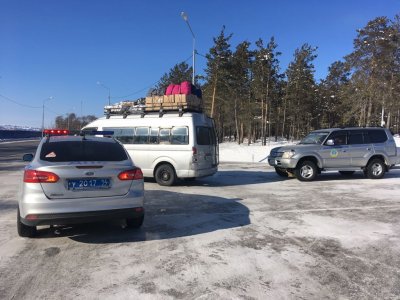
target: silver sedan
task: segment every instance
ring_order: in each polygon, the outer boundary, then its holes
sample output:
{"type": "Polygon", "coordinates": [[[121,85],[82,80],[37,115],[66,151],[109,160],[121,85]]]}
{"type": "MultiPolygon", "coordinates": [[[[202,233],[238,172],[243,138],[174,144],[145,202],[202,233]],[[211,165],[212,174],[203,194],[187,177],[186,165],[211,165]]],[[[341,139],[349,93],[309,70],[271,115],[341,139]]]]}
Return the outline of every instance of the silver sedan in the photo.
{"type": "Polygon", "coordinates": [[[25,168],[20,190],[17,220],[18,235],[25,237],[31,237],[36,234],[38,225],[59,225],[89,222],[106,219],[125,219],[127,227],[139,228],[142,224],[144,217],[144,190],[143,175],[141,169],[135,166],[131,159],[120,143],[112,138],[92,136],[49,136],[42,139],[35,154],[26,154],[23,159],[30,162],[25,168]]]}

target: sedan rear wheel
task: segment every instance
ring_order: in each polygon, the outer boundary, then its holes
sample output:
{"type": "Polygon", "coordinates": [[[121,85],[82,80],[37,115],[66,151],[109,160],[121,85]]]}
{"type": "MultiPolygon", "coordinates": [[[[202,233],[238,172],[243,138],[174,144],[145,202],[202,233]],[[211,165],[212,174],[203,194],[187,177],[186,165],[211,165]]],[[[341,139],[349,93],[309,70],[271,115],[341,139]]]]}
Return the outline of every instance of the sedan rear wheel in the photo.
{"type": "Polygon", "coordinates": [[[127,228],[140,228],[142,226],[144,219],[144,215],[141,216],[137,218],[127,218],[126,221],[127,228]]]}
{"type": "Polygon", "coordinates": [[[20,212],[18,208],[17,213],[17,229],[19,236],[24,237],[34,237],[36,234],[37,230],[36,226],[30,226],[26,225],[21,222],[20,212]]]}

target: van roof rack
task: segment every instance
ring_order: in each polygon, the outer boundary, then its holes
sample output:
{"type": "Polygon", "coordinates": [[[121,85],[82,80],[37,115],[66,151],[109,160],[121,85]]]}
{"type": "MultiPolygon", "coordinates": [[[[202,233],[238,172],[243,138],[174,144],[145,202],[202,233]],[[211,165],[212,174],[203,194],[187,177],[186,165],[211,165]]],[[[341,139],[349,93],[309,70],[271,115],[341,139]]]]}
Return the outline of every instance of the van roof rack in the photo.
{"type": "Polygon", "coordinates": [[[166,112],[178,112],[179,116],[182,116],[184,112],[203,112],[203,100],[194,95],[176,94],[178,95],[172,95],[152,96],[144,98],[140,98],[135,100],[126,100],[110,105],[104,106],[104,113],[107,119],[114,115],[122,115],[124,119],[129,115],[139,115],[143,118],[148,112],[158,112],[161,118],[166,112]]]}

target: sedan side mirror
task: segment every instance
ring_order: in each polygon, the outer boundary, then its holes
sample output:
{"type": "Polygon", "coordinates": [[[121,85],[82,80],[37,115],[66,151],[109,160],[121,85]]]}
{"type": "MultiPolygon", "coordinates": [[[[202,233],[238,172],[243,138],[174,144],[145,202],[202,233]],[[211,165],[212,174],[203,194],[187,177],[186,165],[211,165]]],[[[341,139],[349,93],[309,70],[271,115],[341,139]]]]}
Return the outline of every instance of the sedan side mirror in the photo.
{"type": "Polygon", "coordinates": [[[33,160],[33,154],[24,154],[23,157],[23,161],[30,162],[33,160]]]}
{"type": "Polygon", "coordinates": [[[331,146],[335,145],[334,144],[334,140],[333,139],[329,139],[328,141],[327,139],[326,145],[331,146]]]}

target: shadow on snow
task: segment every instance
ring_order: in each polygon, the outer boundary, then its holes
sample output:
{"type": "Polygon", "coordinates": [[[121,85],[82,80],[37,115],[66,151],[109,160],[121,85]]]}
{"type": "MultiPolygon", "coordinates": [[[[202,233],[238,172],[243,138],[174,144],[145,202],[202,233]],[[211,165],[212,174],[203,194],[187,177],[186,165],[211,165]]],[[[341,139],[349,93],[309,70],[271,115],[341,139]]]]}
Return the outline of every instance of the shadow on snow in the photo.
{"type": "Polygon", "coordinates": [[[44,228],[38,230],[38,238],[67,237],[78,242],[93,244],[106,243],[117,243],[136,242],[154,240],[170,239],[180,237],[191,236],[226,229],[244,226],[250,224],[249,213],[249,209],[240,203],[241,199],[229,199],[221,197],[204,195],[196,195],[157,190],[153,191],[146,191],[145,218],[143,225],[140,229],[122,229],[122,221],[114,221],[85,224],[69,226],[59,226],[52,228],[44,228]]]}

